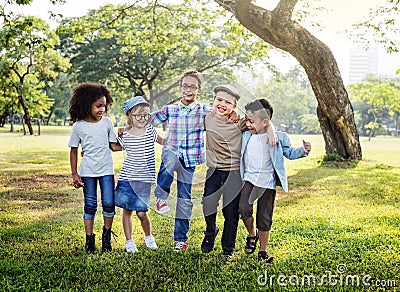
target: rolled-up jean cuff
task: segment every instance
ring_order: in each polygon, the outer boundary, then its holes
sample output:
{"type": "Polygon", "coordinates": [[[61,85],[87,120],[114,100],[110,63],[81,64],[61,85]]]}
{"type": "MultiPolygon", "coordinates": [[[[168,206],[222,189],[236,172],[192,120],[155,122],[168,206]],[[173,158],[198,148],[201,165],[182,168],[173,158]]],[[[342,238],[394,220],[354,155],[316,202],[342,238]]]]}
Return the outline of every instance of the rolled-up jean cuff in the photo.
{"type": "Polygon", "coordinates": [[[83,215],[83,219],[86,220],[94,220],[95,218],[95,214],[91,215],[91,214],[84,213],[83,215]]]}
{"type": "Polygon", "coordinates": [[[114,217],[115,213],[116,212],[105,212],[103,211],[102,213],[104,217],[110,218],[114,217]]]}

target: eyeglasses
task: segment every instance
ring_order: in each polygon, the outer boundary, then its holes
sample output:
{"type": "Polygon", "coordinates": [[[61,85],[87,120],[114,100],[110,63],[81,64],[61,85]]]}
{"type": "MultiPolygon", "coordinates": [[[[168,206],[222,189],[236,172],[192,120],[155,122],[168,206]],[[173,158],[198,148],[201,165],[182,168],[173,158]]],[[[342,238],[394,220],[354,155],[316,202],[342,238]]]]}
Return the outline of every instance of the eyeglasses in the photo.
{"type": "Polygon", "coordinates": [[[149,121],[150,115],[151,114],[131,114],[131,116],[132,116],[138,121],[142,120],[143,119],[147,121],[148,119],[149,121]]]}
{"type": "Polygon", "coordinates": [[[186,84],[184,84],[180,86],[182,88],[180,89],[186,90],[190,89],[190,91],[195,91],[199,88],[195,85],[190,85],[190,86],[186,84]]]}

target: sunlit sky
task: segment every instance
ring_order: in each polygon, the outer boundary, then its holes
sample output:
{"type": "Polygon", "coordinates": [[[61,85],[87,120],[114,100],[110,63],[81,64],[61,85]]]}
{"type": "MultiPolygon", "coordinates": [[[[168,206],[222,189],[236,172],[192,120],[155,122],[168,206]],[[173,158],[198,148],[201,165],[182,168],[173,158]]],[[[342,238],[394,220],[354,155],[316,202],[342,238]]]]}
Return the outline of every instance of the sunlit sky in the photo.
{"type": "MultiPolygon", "coordinates": [[[[322,25],[323,29],[322,31],[313,30],[313,28],[308,28],[312,33],[330,47],[337,61],[344,80],[346,81],[348,77],[349,48],[356,46],[350,42],[344,31],[350,29],[351,25],[358,21],[365,19],[368,15],[369,10],[385,3],[385,0],[321,0],[314,5],[326,8],[327,12],[318,12],[315,14],[317,18],[316,21],[322,25]]],[[[34,0],[30,6],[21,8],[13,6],[12,10],[22,11],[22,13],[38,16],[44,19],[48,19],[48,11],[52,11],[67,16],[81,16],[86,14],[88,10],[97,8],[108,3],[114,4],[129,3],[129,1],[117,0],[67,0],[65,5],[51,5],[49,0],[34,0]]],[[[381,74],[388,74],[400,67],[400,55],[388,57],[382,51],[382,55],[391,60],[385,64],[384,68],[380,68],[381,74]]],[[[273,9],[279,0],[257,0],[255,4],[269,9],[273,9]]],[[[297,62],[286,59],[284,63],[280,58],[276,57],[276,64],[287,63],[287,67],[281,67],[282,70],[286,70],[297,62]]]]}

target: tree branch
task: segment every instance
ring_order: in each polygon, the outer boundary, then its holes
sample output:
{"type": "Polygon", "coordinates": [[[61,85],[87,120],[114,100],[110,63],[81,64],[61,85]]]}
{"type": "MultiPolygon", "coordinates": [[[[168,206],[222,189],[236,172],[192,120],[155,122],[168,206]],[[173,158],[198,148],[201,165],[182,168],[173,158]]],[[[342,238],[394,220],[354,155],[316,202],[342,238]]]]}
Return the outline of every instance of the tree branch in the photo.
{"type": "Polygon", "coordinates": [[[294,8],[298,1],[299,0],[280,0],[278,4],[273,11],[274,17],[276,17],[281,19],[284,21],[289,21],[291,20],[294,8]]]}

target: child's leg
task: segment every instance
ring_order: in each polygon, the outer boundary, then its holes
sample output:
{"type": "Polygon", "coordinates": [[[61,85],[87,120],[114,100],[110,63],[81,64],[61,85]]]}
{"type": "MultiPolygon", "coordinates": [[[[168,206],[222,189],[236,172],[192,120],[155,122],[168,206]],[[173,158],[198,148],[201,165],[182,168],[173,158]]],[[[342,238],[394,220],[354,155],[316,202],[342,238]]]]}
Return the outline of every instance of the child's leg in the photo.
{"type": "Polygon", "coordinates": [[[155,195],[158,199],[167,200],[170,192],[170,188],[173,181],[174,175],[174,171],[178,158],[175,154],[168,150],[164,148],[162,154],[162,159],[159,171],[157,177],[157,184],[156,188],[154,192],[155,195]]]}
{"type": "Polygon", "coordinates": [[[206,232],[205,230],[206,235],[214,236],[216,232],[217,228],[216,223],[216,218],[218,205],[222,192],[221,188],[222,182],[221,184],[222,179],[219,171],[214,169],[210,168],[207,171],[205,184],[204,187],[204,191],[202,201],[202,205],[203,213],[206,225],[206,232]]]}
{"type": "Polygon", "coordinates": [[[102,251],[107,252],[112,251],[112,247],[111,238],[112,231],[111,229],[115,212],[114,178],[114,175],[106,175],[99,178],[99,182],[101,191],[101,195],[103,214],[103,219],[104,223],[102,235],[102,251]]]}
{"type": "Polygon", "coordinates": [[[234,252],[236,240],[239,218],[239,213],[238,213],[240,197],[240,193],[242,186],[240,170],[234,171],[225,172],[225,175],[227,175],[226,179],[223,185],[223,206],[222,210],[224,218],[224,227],[222,235],[221,242],[223,250],[231,254],[234,252]]]}
{"type": "Polygon", "coordinates": [[[145,236],[147,236],[151,235],[151,230],[152,228],[150,219],[147,213],[148,212],[136,212],[137,216],[139,219],[141,223],[142,228],[144,232],[145,236]]]}
{"type": "Polygon", "coordinates": [[[256,231],[254,226],[253,209],[253,205],[249,203],[249,199],[253,186],[252,184],[246,181],[242,189],[239,202],[239,213],[247,230],[249,234],[249,236],[253,237],[256,236],[256,231]]]}
{"type": "Polygon", "coordinates": [[[104,226],[107,229],[111,229],[113,221],[113,218],[115,217],[107,217],[103,216],[104,226]]]}
{"type": "Polygon", "coordinates": [[[271,189],[266,189],[263,195],[259,199],[257,205],[257,213],[256,217],[260,241],[260,251],[267,251],[267,246],[269,238],[270,231],[272,224],[272,218],[273,214],[276,191],[271,189]]]}
{"type": "Polygon", "coordinates": [[[86,234],[89,235],[93,233],[94,229],[94,220],[90,220],[84,219],[84,225],[86,234]]]}
{"type": "Polygon", "coordinates": [[[85,248],[86,253],[94,253],[95,249],[95,234],[93,233],[94,229],[94,221],[97,209],[97,178],[86,177],[82,177],[82,181],[84,184],[83,190],[84,196],[84,226],[86,235],[86,239],[85,248]]]}
{"type": "Polygon", "coordinates": [[[184,242],[188,241],[188,234],[190,227],[190,219],[192,214],[193,204],[191,197],[192,191],[192,184],[193,176],[195,171],[195,167],[186,167],[183,161],[178,161],[180,166],[177,170],[177,200],[175,216],[174,229],[174,240],[178,242],[184,242]]]}
{"type": "Polygon", "coordinates": [[[132,240],[132,212],[131,210],[123,209],[122,220],[124,233],[127,241],[130,240],[132,240]]]}
{"type": "Polygon", "coordinates": [[[260,246],[259,250],[262,251],[266,251],[267,249],[268,239],[269,241],[269,235],[270,231],[263,231],[259,230],[258,232],[259,234],[260,246]]]}
{"type": "Polygon", "coordinates": [[[144,240],[147,247],[151,249],[157,249],[158,247],[155,241],[155,239],[153,235],[152,234],[152,228],[150,219],[147,213],[148,212],[136,212],[137,215],[141,222],[141,225],[143,230],[145,234],[144,240]]]}
{"type": "Polygon", "coordinates": [[[217,170],[210,167],[207,171],[202,201],[203,213],[206,225],[206,229],[204,233],[204,238],[201,245],[201,249],[203,253],[209,253],[214,249],[215,239],[219,231],[219,230],[216,224],[216,220],[218,203],[222,193],[221,189],[222,181],[220,174],[222,174],[217,170]]]}
{"type": "Polygon", "coordinates": [[[251,193],[253,189],[253,185],[246,181],[242,189],[239,201],[239,213],[248,232],[248,235],[246,239],[245,252],[248,254],[254,253],[258,239],[258,235],[254,226],[253,208],[253,204],[249,204],[249,198],[251,193]]]}
{"type": "Polygon", "coordinates": [[[115,188],[114,179],[114,175],[105,175],[107,176],[100,177],[99,180],[101,192],[102,205],[103,211],[104,226],[107,230],[111,229],[113,221],[113,218],[115,214],[115,201],[114,186],[115,188]]]}
{"type": "Polygon", "coordinates": [[[132,239],[132,212],[131,210],[123,209],[122,220],[124,232],[126,239],[125,245],[127,253],[134,253],[138,252],[138,250],[135,243],[132,239]]]}
{"type": "Polygon", "coordinates": [[[82,181],[84,184],[83,188],[84,198],[84,216],[83,214],[85,231],[87,235],[91,235],[94,230],[94,221],[97,210],[97,178],[87,177],[82,177],[82,181]]]}

